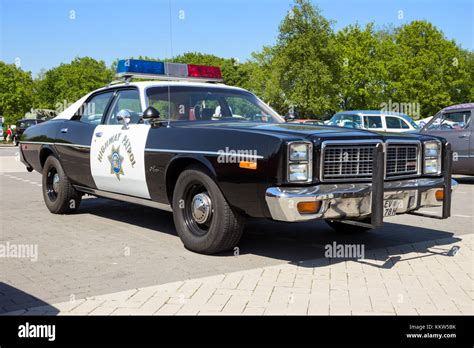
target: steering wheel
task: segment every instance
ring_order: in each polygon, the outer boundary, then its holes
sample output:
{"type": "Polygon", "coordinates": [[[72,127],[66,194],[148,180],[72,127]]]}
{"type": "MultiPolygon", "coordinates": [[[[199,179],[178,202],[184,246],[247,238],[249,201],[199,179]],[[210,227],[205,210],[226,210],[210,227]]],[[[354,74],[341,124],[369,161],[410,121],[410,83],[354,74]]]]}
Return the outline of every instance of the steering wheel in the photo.
{"type": "Polygon", "coordinates": [[[441,129],[453,129],[453,127],[451,125],[444,123],[441,125],[441,129]]]}

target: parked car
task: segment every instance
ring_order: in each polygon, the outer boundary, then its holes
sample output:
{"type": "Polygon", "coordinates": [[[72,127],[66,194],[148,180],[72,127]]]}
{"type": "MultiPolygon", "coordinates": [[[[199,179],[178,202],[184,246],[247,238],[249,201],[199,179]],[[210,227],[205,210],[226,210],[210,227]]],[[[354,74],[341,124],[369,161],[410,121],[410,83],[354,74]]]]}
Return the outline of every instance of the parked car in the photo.
{"type": "Polygon", "coordinates": [[[334,114],[330,120],[325,124],[339,127],[365,129],[377,131],[396,132],[405,132],[419,129],[419,127],[408,115],[401,113],[378,111],[380,110],[355,110],[351,111],[345,111],[334,114]]]}
{"type": "Polygon", "coordinates": [[[291,120],[287,122],[290,123],[294,123],[310,125],[324,125],[324,122],[320,120],[314,119],[294,119],[296,120],[291,120]]]}
{"type": "Polygon", "coordinates": [[[449,106],[441,110],[433,117],[431,121],[420,130],[420,134],[426,134],[433,135],[445,138],[451,144],[453,151],[453,174],[460,174],[474,175],[474,140],[472,134],[473,130],[472,117],[474,110],[474,103],[468,103],[449,106]]]}
{"type": "Polygon", "coordinates": [[[15,132],[13,140],[16,146],[20,145],[19,144],[19,140],[21,136],[28,127],[44,122],[44,120],[38,119],[22,119],[16,122],[16,132],[15,132]]]}
{"type": "Polygon", "coordinates": [[[186,248],[201,253],[210,254],[234,248],[242,235],[246,217],[264,218],[287,222],[298,222],[323,219],[336,231],[361,231],[382,225],[384,217],[399,214],[426,215],[417,211],[422,207],[442,206],[442,218],[450,217],[451,193],[457,184],[450,176],[451,152],[443,139],[421,134],[384,134],[357,129],[287,123],[283,118],[253,94],[243,89],[213,82],[222,81],[219,68],[135,60],[118,62],[118,74],[126,79],[125,83],[113,84],[94,91],[80,99],[53,120],[27,128],[21,139],[20,158],[29,171],[35,170],[42,173],[43,198],[48,209],[55,214],[73,213],[78,209],[83,195],[88,194],[172,211],[177,232],[186,248]],[[130,82],[131,77],[154,78],[154,81],[130,82]]]}

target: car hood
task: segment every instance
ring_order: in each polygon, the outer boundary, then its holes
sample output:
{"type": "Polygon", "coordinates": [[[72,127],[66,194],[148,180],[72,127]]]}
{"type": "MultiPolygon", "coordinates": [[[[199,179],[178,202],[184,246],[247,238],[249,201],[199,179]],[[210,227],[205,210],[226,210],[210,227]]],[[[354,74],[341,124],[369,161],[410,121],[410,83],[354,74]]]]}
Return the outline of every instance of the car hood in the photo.
{"type": "Polygon", "coordinates": [[[196,121],[192,122],[176,122],[172,126],[181,127],[203,128],[212,129],[229,129],[240,131],[248,131],[274,135],[282,137],[299,137],[316,139],[320,138],[324,139],[329,138],[338,138],[342,139],[347,138],[376,138],[380,139],[387,138],[415,139],[420,138],[414,134],[400,133],[376,132],[362,129],[345,128],[333,126],[319,125],[309,125],[293,123],[272,123],[268,124],[253,122],[237,122],[233,121],[229,122],[217,121],[196,121]]]}

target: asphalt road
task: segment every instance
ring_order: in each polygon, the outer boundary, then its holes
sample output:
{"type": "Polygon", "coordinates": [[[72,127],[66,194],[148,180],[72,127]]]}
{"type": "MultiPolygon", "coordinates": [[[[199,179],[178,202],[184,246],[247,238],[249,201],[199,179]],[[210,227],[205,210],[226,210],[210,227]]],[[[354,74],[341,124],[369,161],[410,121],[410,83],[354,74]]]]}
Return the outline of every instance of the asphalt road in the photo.
{"type": "Polygon", "coordinates": [[[404,244],[454,237],[464,234],[473,233],[473,209],[474,177],[462,177],[454,198],[451,218],[447,220],[438,220],[406,215],[387,218],[384,227],[361,234],[336,234],[322,221],[295,224],[274,222],[265,220],[248,220],[243,238],[238,245],[239,255],[229,252],[213,256],[205,256],[186,251],[176,234],[171,213],[99,198],[88,197],[84,199],[78,212],[73,215],[51,215],[43,203],[40,174],[26,172],[16,156],[17,148],[0,148],[0,214],[1,222],[0,243],[38,245],[38,258],[35,262],[25,258],[0,258],[0,313],[25,307],[58,302],[170,282],[285,263],[295,263],[324,256],[324,245],[334,242],[365,244],[366,256],[371,249],[386,248],[390,251],[404,244]]]}

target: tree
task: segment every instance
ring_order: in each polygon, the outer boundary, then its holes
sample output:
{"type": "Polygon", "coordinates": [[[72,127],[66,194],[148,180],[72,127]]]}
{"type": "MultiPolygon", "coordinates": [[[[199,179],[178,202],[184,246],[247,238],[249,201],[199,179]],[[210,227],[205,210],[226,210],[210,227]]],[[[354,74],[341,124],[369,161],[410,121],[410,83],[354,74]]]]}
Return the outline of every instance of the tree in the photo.
{"type": "Polygon", "coordinates": [[[98,61],[89,57],[78,57],[68,64],[63,64],[44,73],[43,78],[35,81],[35,90],[37,94],[37,107],[46,108],[57,109],[60,104],[66,104],[74,102],[78,99],[86,94],[111,82],[113,78],[113,73],[106,65],[104,61],[98,61]]]}
{"type": "Polygon", "coordinates": [[[252,80],[253,85],[270,89],[261,91],[270,98],[268,101],[282,113],[291,107],[296,107],[302,115],[312,116],[314,114],[329,113],[336,109],[338,104],[337,95],[340,67],[337,63],[338,59],[338,53],[335,47],[335,37],[332,27],[332,23],[323,17],[318,8],[313,6],[308,0],[295,0],[295,4],[279,26],[279,34],[276,45],[270,48],[266,48],[260,53],[254,54],[254,61],[264,72],[252,80]]]}
{"type": "Polygon", "coordinates": [[[414,21],[395,30],[395,48],[392,59],[389,63],[389,77],[388,81],[389,87],[388,95],[398,103],[420,103],[421,115],[425,117],[433,114],[443,107],[456,103],[465,102],[472,98],[472,70],[469,66],[469,55],[459,48],[456,43],[445,38],[443,33],[427,21],[414,21]]]}
{"type": "Polygon", "coordinates": [[[31,74],[22,70],[21,68],[17,68],[14,64],[7,64],[0,61],[0,115],[5,116],[5,124],[11,124],[22,118],[27,111],[31,109],[32,105],[33,85],[31,74]]]}
{"type": "Polygon", "coordinates": [[[375,30],[373,23],[369,23],[363,30],[358,24],[345,27],[337,33],[337,47],[340,58],[339,64],[341,65],[342,73],[339,83],[340,106],[343,110],[358,109],[378,109],[386,97],[386,85],[388,78],[388,72],[386,63],[390,58],[390,52],[394,46],[389,33],[375,30]]]}

